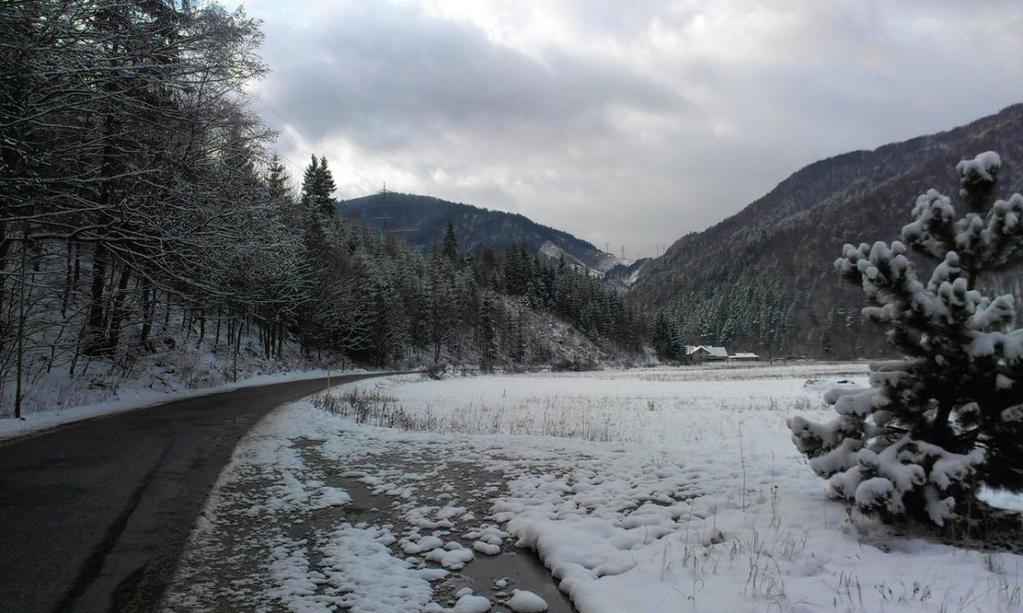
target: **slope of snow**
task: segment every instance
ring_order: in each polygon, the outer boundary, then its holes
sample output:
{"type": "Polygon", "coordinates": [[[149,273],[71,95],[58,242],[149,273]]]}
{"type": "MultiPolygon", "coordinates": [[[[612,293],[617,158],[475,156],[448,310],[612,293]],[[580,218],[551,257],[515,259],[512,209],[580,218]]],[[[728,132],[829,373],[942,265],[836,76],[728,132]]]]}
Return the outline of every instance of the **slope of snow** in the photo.
{"type": "Polygon", "coordinates": [[[568,265],[588,270],[591,276],[599,277],[619,264],[629,265],[625,261],[610,253],[600,252],[600,259],[594,264],[587,264],[569,252],[550,241],[544,241],[538,250],[538,254],[552,261],[556,261],[563,257],[568,265]]]}

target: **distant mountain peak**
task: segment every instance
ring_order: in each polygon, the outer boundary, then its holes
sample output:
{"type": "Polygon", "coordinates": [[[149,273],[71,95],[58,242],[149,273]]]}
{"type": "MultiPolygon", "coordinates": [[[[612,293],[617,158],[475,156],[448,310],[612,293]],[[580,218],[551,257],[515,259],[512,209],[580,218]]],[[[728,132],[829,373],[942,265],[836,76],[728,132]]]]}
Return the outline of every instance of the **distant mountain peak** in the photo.
{"type": "Polygon", "coordinates": [[[563,255],[570,264],[602,274],[619,264],[618,258],[612,254],[601,251],[593,245],[566,232],[537,223],[520,214],[488,209],[484,207],[447,201],[430,196],[390,192],[381,192],[373,195],[343,201],[338,204],[338,212],[346,218],[358,220],[370,227],[385,232],[393,232],[412,245],[425,248],[440,242],[447,224],[452,223],[459,242],[459,249],[464,252],[474,252],[489,248],[498,251],[503,251],[513,244],[523,244],[530,252],[555,261],[563,255]]]}

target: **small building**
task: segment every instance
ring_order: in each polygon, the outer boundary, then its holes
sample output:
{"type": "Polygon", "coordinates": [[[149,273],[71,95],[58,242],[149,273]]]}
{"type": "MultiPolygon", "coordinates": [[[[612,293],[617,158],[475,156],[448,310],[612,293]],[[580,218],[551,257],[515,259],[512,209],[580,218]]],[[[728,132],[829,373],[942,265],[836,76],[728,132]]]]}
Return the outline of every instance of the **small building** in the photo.
{"type": "Polygon", "coordinates": [[[728,356],[728,361],[733,362],[760,361],[759,355],[749,352],[738,352],[728,356]]]}
{"type": "Polygon", "coordinates": [[[723,347],[709,346],[701,345],[699,346],[686,346],[686,357],[689,362],[698,363],[713,361],[724,361],[728,359],[728,351],[723,347]]]}

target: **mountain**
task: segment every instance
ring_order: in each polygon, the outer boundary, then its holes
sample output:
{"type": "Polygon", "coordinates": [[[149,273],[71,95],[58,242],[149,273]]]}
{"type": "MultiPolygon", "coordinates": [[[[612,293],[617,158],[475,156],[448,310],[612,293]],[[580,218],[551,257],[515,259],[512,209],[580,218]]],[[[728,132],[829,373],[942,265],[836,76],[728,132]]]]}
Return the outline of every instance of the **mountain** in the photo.
{"type": "Polygon", "coordinates": [[[369,227],[396,234],[409,244],[424,248],[440,243],[449,221],[453,224],[461,252],[473,252],[488,248],[502,252],[513,244],[524,244],[529,252],[556,261],[563,255],[569,264],[603,273],[621,263],[616,256],[598,249],[590,243],[565,232],[539,224],[520,214],[495,211],[471,205],[451,202],[427,196],[388,192],[381,193],[339,202],[337,210],[346,218],[360,221],[369,227]]]}
{"type": "MultiPolygon", "coordinates": [[[[951,130],[883,146],[872,151],[855,151],[815,162],[796,172],[739,213],[702,232],[689,234],[678,240],[662,255],[642,268],[631,295],[649,306],[673,306],[671,315],[686,342],[712,342],[740,349],[755,349],[768,354],[847,357],[884,354],[887,346],[876,329],[861,322],[862,292],[839,279],[832,266],[844,244],[898,239],[901,227],[909,222],[916,196],[933,187],[957,200],[958,180],[954,169],[956,162],[990,149],[1000,153],[1003,162],[998,191],[1001,197],[1023,189],[1023,105],[1013,105],[994,115],[951,130]]],[[[988,288],[1019,293],[1019,275],[1011,274],[987,280],[988,288]]],[[[929,273],[932,264],[915,255],[913,261],[929,273]]]]}
{"type": "Polygon", "coordinates": [[[625,292],[634,285],[647,264],[652,261],[651,258],[641,258],[634,261],[621,261],[606,271],[604,275],[605,281],[625,292]]]}

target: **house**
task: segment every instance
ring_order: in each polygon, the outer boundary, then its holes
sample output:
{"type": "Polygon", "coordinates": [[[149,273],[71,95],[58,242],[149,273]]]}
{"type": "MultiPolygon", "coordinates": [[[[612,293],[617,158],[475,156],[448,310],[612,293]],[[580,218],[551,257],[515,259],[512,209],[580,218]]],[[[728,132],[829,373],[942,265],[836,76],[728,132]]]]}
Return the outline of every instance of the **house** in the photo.
{"type": "Polygon", "coordinates": [[[728,361],[731,362],[753,361],[757,361],[761,358],[757,354],[749,352],[738,352],[728,356],[728,361]]]}
{"type": "Polygon", "coordinates": [[[728,359],[728,352],[724,347],[708,346],[701,345],[699,346],[686,346],[686,357],[689,362],[699,363],[710,361],[723,361],[728,359]]]}

